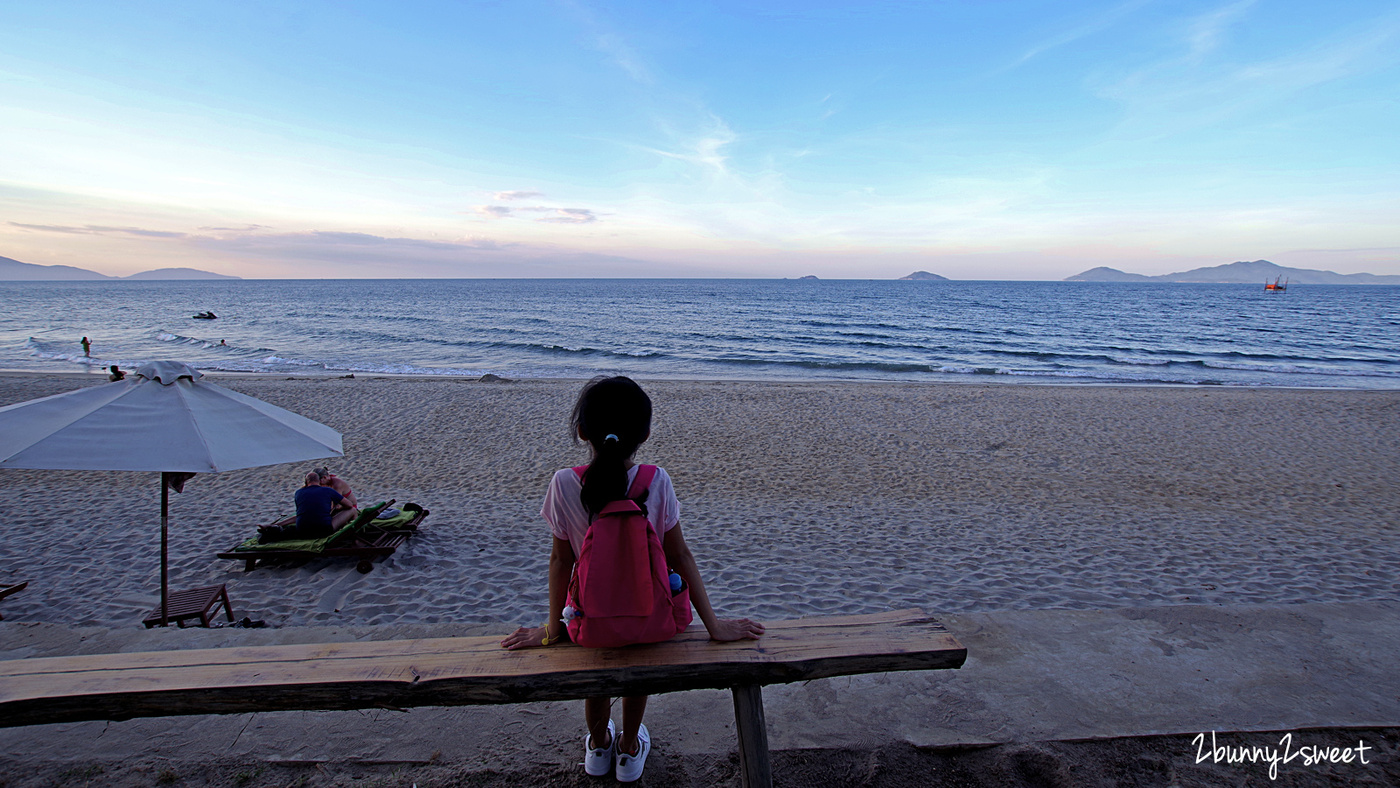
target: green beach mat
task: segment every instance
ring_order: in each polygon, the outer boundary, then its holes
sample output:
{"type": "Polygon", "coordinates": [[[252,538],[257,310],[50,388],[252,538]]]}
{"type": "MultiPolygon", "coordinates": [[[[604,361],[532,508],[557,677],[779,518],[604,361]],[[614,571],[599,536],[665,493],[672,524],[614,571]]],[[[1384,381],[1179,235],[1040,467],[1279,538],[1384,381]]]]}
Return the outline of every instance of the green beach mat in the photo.
{"type": "Polygon", "coordinates": [[[388,506],[389,501],[382,501],[361,511],[359,516],[332,534],[317,539],[284,541],[260,543],[257,537],[250,538],[236,547],[233,551],[260,551],[287,550],[316,553],[322,551],[344,536],[362,529],[370,525],[382,528],[390,528],[406,525],[421,511],[404,508],[395,516],[383,519],[376,519],[379,512],[388,506]]]}

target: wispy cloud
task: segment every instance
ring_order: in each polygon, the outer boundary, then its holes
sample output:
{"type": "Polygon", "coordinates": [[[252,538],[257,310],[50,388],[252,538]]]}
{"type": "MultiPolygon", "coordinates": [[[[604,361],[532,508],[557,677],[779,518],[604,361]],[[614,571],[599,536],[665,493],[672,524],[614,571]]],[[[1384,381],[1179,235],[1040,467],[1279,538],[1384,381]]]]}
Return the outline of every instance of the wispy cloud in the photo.
{"type": "Polygon", "coordinates": [[[490,239],[475,239],[455,242],[386,236],[365,233],[338,231],[312,231],[301,233],[241,237],[230,242],[248,245],[274,243],[303,242],[314,245],[330,244],[365,248],[390,246],[400,248],[411,248],[444,251],[481,250],[499,250],[504,246],[490,239]]]}
{"type": "Polygon", "coordinates": [[[494,199],[501,201],[510,201],[526,199],[537,199],[545,197],[544,193],[536,191],[503,191],[494,193],[494,199]]]}
{"type": "Polygon", "coordinates": [[[1298,249],[1288,250],[1282,253],[1321,253],[1340,254],[1373,253],[1389,254],[1393,255],[1400,254],[1400,247],[1396,246],[1391,246],[1387,247],[1334,248],[1316,249],[1298,249]]]}
{"type": "Polygon", "coordinates": [[[597,217],[591,210],[576,208],[561,208],[556,210],[556,215],[543,217],[537,220],[541,222],[578,224],[591,223],[597,221],[597,217]]]}
{"type": "Polygon", "coordinates": [[[1195,18],[1188,27],[1187,42],[1190,48],[1189,57],[1196,60],[1216,50],[1222,42],[1229,27],[1242,17],[1249,8],[1256,4],[1257,0],[1240,0],[1195,18]]]}
{"type": "Polygon", "coordinates": [[[1317,42],[1311,47],[1295,47],[1283,56],[1251,62],[1224,62],[1219,53],[1229,52],[1228,33],[1255,4],[1254,0],[1241,0],[1190,20],[1179,38],[1178,52],[1096,86],[1098,95],[1121,103],[1128,110],[1119,128],[1119,136],[1157,138],[1188,129],[1206,127],[1268,105],[1280,106],[1282,101],[1307,88],[1391,66],[1400,61],[1400,15],[1388,14],[1362,29],[1317,42]]]}
{"type": "Polygon", "coordinates": [[[651,70],[626,37],[605,21],[590,7],[585,3],[572,0],[564,0],[561,5],[573,12],[574,17],[580,21],[591,37],[593,46],[608,57],[611,62],[639,84],[651,85],[656,81],[651,70]]]}
{"type": "Polygon", "coordinates": [[[1034,45],[1015,61],[1002,69],[1002,71],[1013,69],[1045,53],[1109,29],[1134,11],[1152,2],[1152,0],[1130,0],[1108,10],[1095,18],[1083,21],[1079,25],[1034,45]]]}
{"type": "Polygon", "coordinates": [[[679,150],[665,150],[654,148],[646,148],[651,152],[664,157],[691,163],[719,174],[727,173],[727,157],[723,151],[725,147],[734,143],[738,138],[725,122],[717,116],[711,115],[708,128],[681,146],[679,150]]]}
{"type": "Polygon", "coordinates": [[[613,63],[623,70],[634,80],[643,84],[652,84],[656,81],[645,64],[623,37],[614,32],[605,32],[597,35],[595,41],[598,48],[609,56],[613,63]]]}
{"type": "Polygon", "coordinates": [[[156,230],[134,227],[120,227],[93,225],[74,226],[29,224],[16,222],[8,222],[12,226],[33,231],[69,234],[106,235],[119,235],[158,238],[183,238],[188,237],[187,233],[171,231],[156,230]]]}
{"type": "Polygon", "coordinates": [[[214,226],[202,226],[196,229],[206,232],[254,232],[260,230],[271,229],[269,225],[251,224],[244,224],[246,225],[228,227],[214,226]]]}
{"type": "Polygon", "coordinates": [[[357,261],[361,262],[387,257],[408,259],[417,256],[429,260],[438,260],[498,251],[511,246],[487,239],[466,239],[455,241],[441,241],[341,231],[310,231],[295,233],[255,234],[220,237],[210,236],[194,236],[189,239],[193,244],[205,248],[258,256],[304,259],[357,261]]]}
{"type": "Polygon", "coordinates": [[[535,218],[534,222],[580,224],[598,221],[598,215],[590,209],[578,208],[564,208],[548,206],[521,206],[511,207],[495,205],[473,206],[473,212],[492,219],[504,219],[524,213],[542,213],[551,215],[535,218]]]}
{"type": "Polygon", "coordinates": [[[299,275],[355,277],[372,276],[440,277],[521,276],[637,276],[655,272],[655,262],[614,255],[585,252],[544,245],[501,243],[488,239],[472,238],[444,241],[387,236],[358,232],[316,231],[296,233],[266,233],[229,237],[200,236],[191,240],[199,248],[220,253],[220,259],[239,258],[267,270],[274,276],[286,276],[290,270],[299,275]]]}

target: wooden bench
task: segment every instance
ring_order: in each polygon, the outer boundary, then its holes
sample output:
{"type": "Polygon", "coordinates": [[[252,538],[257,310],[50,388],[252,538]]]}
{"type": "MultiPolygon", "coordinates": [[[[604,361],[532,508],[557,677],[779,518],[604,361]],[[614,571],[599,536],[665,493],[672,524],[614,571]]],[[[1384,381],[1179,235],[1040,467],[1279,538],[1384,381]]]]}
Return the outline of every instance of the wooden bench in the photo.
{"type": "Polygon", "coordinates": [[[733,692],[743,785],[771,786],[761,686],[860,673],[957,668],[966,660],[966,649],[944,628],[915,608],[887,613],[770,622],[762,640],[712,644],[703,627],[695,626],[666,643],[607,650],[584,649],[570,644],[510,652],[499,647],[500,636],[310,644],[39,658],[0,662],[0,727],[92,720],[123,720],[137,717],[303,710],[338,710],[517,703],[659,693],[708,688],[729,688],[733,692]]]}

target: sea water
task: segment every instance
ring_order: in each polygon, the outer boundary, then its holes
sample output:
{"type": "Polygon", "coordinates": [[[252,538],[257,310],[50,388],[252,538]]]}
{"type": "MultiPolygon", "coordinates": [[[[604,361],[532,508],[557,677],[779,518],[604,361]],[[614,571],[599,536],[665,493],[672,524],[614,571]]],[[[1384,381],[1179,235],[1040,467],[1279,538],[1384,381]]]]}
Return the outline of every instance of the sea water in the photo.
{"type": "Polygon", "coordinates": [[[1128,283],[806,280],[521,280],[304,280],[36,282],[0,282],[0,370],[74,371],[115,364],[131,369],[150,359],[176,359],[210,371],[331,374],[384,373],[426,375],[585,378],[600,374],[626,374],[642,378],[804,380],[994,381],[1323,387],[1400,389],[1400,286],[1294,286],[1284,293],[1266,293],[1260,285],[1128,283]],[[78,344],[85,335],[93,341],[90,358],[78,344]],[[202,321],[192,316],[207,309],[219,319],[202,321]]]}

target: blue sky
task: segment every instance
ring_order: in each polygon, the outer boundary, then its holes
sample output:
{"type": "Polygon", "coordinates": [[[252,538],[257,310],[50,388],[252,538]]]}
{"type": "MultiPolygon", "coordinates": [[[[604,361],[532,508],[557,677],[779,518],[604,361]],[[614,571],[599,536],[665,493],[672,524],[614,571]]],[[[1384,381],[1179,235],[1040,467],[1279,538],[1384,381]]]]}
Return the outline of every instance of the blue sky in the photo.
{"type": "Polygon", "coordinates": [[[7,3],[0,45],[0,255],[35,263],[76,265],[119,276],[158,267],[186,266],[247,277],[722,276],[891,278],[921,269],[958,279],[1058,279],[1101,264],[1150,275],[1252,258],[1346,272],[1400,273],[1400,5],[1395,2],[1153,2],[913,2],[605,3],[544,1],[424,3],[83,2],[7,3]]]}

